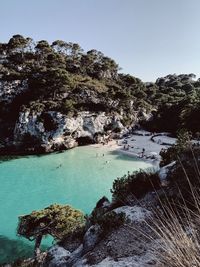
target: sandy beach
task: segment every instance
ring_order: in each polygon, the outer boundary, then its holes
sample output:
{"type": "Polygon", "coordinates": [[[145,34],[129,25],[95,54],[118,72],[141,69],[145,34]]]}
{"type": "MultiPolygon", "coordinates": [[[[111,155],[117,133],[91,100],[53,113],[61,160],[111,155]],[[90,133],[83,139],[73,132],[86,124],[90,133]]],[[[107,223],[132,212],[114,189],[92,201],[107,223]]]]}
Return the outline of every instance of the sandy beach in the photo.
{"type": "Polygon", "coordinates": [[[112,140],[107,142],[109,143],[103,144],[98,143],[100,144],[92,144],[88,146],[91,146],[97,148],[101,148],[103,147],[107,149],[109,151],[113,151],[118,149],[119,147],[118,142],[122,140],[123,139],[120,139],[116,140],[112,140]]]}
{"type": "Polygon", "coordinates": [[[172,138],[167,136],[162,133],[159,134],[154,137],[151,133],[144,133],[144,135],[142,131],[139,134],[137,131],[137,134],[133,134],[129,137],[125,138],[121,141],[121,139],[118,143],[120,147],[119,146],[119,151],[123,152],[130,155],[145,159],[150,159],[154,160],[155,159],[160,160],[160,153],[161,149],[166,149],[170,146],[174,144],[176,142],[176,138],[172,138]]]}
{"type": "Polygon", "coordinates": [[[145,131],[141,130],[142,131],[135,131],[135,133],[128,135],[128,136],[121,139],[109,141],[107,144],[93,144],[90,146],[94,147],[99,148],[105,147],[104,148],[109,150],[110,151],[117,151],[131,157],[141,158],[139,159],[147,161],[154,163],[159,163],[161,159],[160,154],[161,149],[166,149],[172,145],[176,142],[176,138],[169,137],[167,133],[158,133],[154,135],[150,132],[145,131]]]}

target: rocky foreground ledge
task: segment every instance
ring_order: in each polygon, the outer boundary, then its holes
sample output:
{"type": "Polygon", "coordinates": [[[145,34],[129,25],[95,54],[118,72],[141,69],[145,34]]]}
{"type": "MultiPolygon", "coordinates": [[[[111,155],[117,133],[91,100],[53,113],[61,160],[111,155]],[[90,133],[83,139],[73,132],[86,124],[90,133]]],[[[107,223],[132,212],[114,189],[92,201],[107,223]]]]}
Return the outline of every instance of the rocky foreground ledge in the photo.
{"type": "MultiPolygon", "coordinates": [[[[161,182],[156,191],[152,189],[141,189],[146,193],[138,195],[138,198],[131,195],[123,196],[123,200],[116,199],[111,202],[104,197],[97,203],[95,208],[89,217],[89,221],[87,226],[83,235],[79,236],[72,236],[59,242],[55,245],[51,247],[48,251],[41,254],[37,262],[33,259],[29,259],[16,263],[19,265],[6,265],[6,267],[16,266],[25,267],[35,266],[40,267],[126,267],[146,267],[153,266],[160,267],[158,259],[155,251],[161,250],[160,241],[152,229],[152,223],[156,220],[155,211],[160,211],[160,204],[159,199],[163,194],[163,189],[166,189],[167,179],[167,175],[173,166],[172,164],[161,169],[156,175],[161,182]]],[[[175,190],[171,188],[171,194],[175,194],[175,190]]],[[[139,192],[142,190],[138,188],[139,192]]]]}

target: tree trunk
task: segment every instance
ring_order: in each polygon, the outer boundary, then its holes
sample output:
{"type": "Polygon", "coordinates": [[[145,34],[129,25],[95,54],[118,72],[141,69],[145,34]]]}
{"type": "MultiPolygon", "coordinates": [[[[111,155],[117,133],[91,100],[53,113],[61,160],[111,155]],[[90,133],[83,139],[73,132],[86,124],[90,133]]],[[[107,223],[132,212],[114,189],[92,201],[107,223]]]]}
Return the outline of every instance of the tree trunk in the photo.
{"type": "Polygon", "coordinates": [[[40,252],[40,246],[42,239],[42,235],[38,235],[35,240],[34,255],[36,259],[37,259],[40,254],[41,250],[40,252]]]}

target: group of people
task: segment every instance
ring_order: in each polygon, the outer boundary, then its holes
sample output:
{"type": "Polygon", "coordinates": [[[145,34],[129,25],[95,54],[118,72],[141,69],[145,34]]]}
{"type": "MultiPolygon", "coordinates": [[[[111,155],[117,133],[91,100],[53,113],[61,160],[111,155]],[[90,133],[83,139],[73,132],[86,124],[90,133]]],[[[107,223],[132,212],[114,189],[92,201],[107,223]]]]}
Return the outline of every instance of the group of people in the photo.
{"type": "Polygon", "coordinates": [[[129,145],[130,144],[127,145],[126,143],[124,146],[124,150],[129,150],[131,146],[131,148],[135,148],[134,147],[129,145]]]}
{"type": "MultiPolygon", "coordinates": [[[[124,150],[130,151],[129,150],[131,147],[133,150],[134,146],[130,146],[129,144],[125,144],[124,146],[124,150]]],[[[142,159],[145,155],[145,148],[143,148],[141,153],[137,155],[139,155],[142,159]]]]}

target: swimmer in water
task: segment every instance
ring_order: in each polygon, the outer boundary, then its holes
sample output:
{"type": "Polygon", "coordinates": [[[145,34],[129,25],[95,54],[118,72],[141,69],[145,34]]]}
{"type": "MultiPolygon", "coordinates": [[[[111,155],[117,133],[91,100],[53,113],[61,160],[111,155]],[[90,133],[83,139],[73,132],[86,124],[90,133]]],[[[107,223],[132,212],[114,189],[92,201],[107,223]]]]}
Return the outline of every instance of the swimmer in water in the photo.
{"type": "Polygon", "coordinates": [[[56,167],[56,169],[60,168],[62,165],[61,163],[60,165],[56,167]]]}

